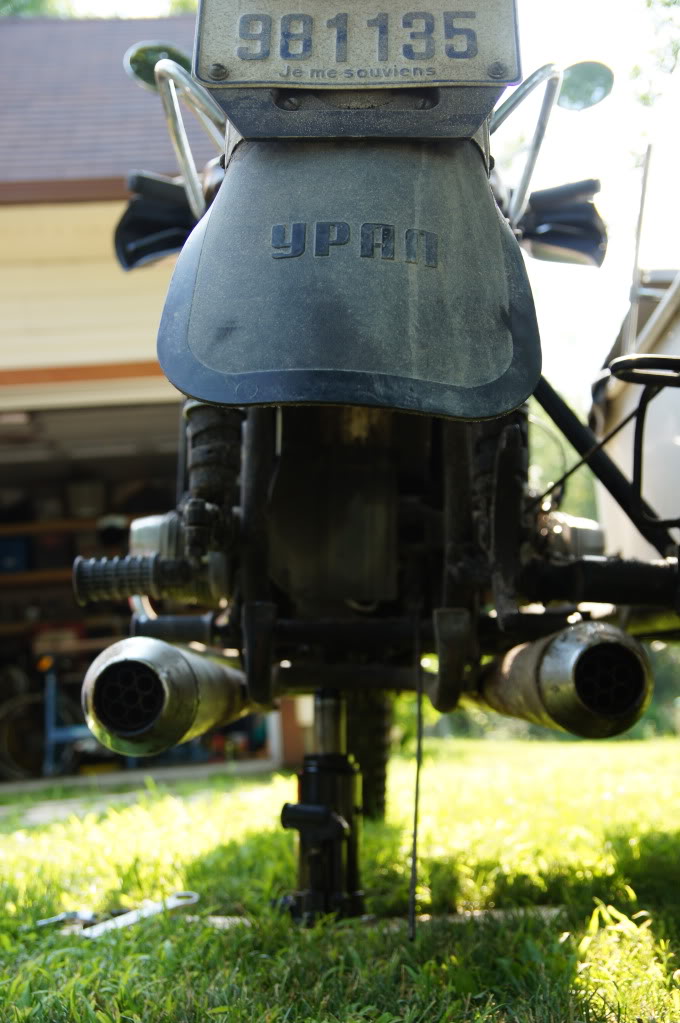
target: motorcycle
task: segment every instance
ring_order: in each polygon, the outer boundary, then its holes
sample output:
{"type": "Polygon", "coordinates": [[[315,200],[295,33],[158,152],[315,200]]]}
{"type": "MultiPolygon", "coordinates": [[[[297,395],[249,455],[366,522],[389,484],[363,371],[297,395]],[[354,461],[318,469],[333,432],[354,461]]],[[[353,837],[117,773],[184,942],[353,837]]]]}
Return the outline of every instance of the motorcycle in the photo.
{"type": "Polygon", "coordinates": [[[530,193],[533,171],[555,103],[578,110],[606,98],[614,79],[603,65],[546,66],[529,77],[499,106],[504,87],[520,79],[514,0],[498,0],[467,12],[406,12],[392,0],[376,15],[353,1],[338,15],[325,0],[308,0],[307,13],[283,14],[268,0],[249,15],[234,1],[203,0],[199,12],[192,78],[186,57],[163,43],[142,43],[125,55],[129,73],[159,91],[182,170],[180,180],[139,172],[130,180],[134,195],[115,240],[121,265],[132,268],[181,249],[163,312],[157,347],[166,377],[186,396],[178,507],[131,523],[128,557],[76,560],[74,582],[78,602],[131,598],[131,636],[97,656],[84,681],[83,703],[90,730],[103,744],[127,756],[154,755],[289,694],[315,693],[315,748],[300,770],[298,802],[283,807],[282,824],[299,832],[299,879],[290,907],[297,919],[363,913],[358,837],[361,814],[383,815],[391,692],[423,692],[442,713],[469,701],[527,721],[590,738],[617,736],[640,718],[652,697],[650,663],[636,638],[633,605],[674,609],[679,584],[674,539],[604,452],[602,444],[542,377],[539,333],[521,249],[536,258],[601,265],[607,233],[594,205],[595,180],[530,193]],[[528,487],[528,399],[532,394],[660,556],[649,563],[606,557],[599,525],[559,511],[559,485],[540,495],[528,487]],[[514,190],[505,189],[491,158],[491,136],[529,94],[543,84],[546,93],[522,178],[514,190]],[[179,99],[184,99],[219,147],[220,155],[199,175],[188,145],[179,99]],[[200,614],[156,612],[148,599],[198,606],[200,614]],[[604,603],[626,608],[626,628],[613,616],[592,607],[604,603]],[[437,654],[437,674],[422,672],[424,653],[437,654]]]}

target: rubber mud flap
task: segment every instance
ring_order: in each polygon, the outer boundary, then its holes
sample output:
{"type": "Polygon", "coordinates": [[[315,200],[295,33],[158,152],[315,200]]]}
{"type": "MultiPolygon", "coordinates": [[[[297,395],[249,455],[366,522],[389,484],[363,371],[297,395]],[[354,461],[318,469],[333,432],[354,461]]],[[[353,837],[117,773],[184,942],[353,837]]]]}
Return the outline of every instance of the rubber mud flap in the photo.
{"type": "Polygon", "coordinates": [[[200,400],[221,405],[324,404],[384,407],[454,418],[481,419],[502,415],[524,402],[538,383],[541,367],[540,343],[532,297],[519,245],[493,199],[479,150],[469,141],[428,143],[398,141],[244,142],[235,151],[214,204],[188,240],[173,275],[159,331],[158,354],[165,375],[182,392],[200,400]]]}

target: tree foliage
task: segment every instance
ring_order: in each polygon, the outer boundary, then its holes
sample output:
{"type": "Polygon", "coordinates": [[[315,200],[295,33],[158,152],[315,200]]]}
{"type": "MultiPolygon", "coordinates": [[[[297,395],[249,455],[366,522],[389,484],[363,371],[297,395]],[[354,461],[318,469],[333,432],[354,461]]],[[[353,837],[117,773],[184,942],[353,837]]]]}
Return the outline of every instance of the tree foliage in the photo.
{"type": "Polygon", "coordinates": [[[0,17],[33,17],[37,16],[50,17],[65,17],[71,15],[72,11],[68,0],[0,0],[0,17]]]}
{"type": "Polygon", "coordinates": [[[662,92],[659,86],[659,74],[674,74],[680,65],[680,0],[645,0],[646,6],[654,21],[655,34],[658,44],[649,56],[651,60],[636,65],[632,72],[633,78],[640,82],[639,100],[645,105],[652,105],[662,92]]]}

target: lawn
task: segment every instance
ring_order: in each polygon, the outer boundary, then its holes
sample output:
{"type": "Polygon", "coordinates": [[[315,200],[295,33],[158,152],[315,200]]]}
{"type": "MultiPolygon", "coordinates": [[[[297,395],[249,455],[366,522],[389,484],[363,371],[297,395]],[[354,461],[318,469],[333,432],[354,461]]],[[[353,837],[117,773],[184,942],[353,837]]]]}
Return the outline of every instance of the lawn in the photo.
{"type": "Polygon", "coordinates": [[[297,928],[269,902],[291,888],[295,872],[294,839],[277,826],[281,803],[294,797],[295,779],[281,775],[246,781],[230,778],[163,789],[150,786],[133,801],[127,793],[76,817],[35,826],[25,823],[26,805],[17,802],[0,823],[3,922],[0,931],[0,1021],[167,1023],[353,1021],[577,1023],[575,1021],[680,1021],[680,875],[680,778],[677,741],[546,744],[458,741],[428,743],[424,773],[419,909],[435,918],[420,924],[415,943],[408,943],[402,919],[407,905],[409,828],[414,764],[396,757],[391,768],[388,824],[365,826],[364,883],[377,924],[324,922],[309,931],[297,928]],[[34,929],[36,919],[64,910],[131,907],[182,888],[199,892],[198,920],[161,916],[95,941],[34,929]],[[211,914],[244,915],[251,923],[218,932],[205,919],[211,914]],[[455,911],[492,908],[509,910],[461,923],[446,918],[455,911]],[[531,911],[534,906],[565,907],[548,920],[531,911]]]}

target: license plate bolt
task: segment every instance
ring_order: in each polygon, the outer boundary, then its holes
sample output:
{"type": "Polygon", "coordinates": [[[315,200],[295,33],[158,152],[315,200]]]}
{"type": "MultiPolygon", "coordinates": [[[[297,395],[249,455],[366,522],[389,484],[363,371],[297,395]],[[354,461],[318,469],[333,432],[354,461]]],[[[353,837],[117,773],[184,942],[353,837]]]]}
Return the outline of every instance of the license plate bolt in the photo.
{"type": "Polygon", "coordinates": [[[500,61],[494,61],[487,69],[489,76],[494,79],[502,79],[506,77],[508,73],[507,65],[500,61]]]}

